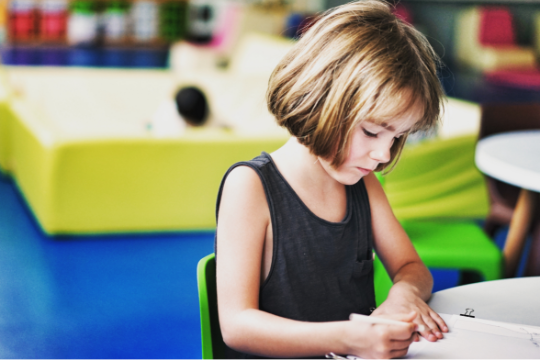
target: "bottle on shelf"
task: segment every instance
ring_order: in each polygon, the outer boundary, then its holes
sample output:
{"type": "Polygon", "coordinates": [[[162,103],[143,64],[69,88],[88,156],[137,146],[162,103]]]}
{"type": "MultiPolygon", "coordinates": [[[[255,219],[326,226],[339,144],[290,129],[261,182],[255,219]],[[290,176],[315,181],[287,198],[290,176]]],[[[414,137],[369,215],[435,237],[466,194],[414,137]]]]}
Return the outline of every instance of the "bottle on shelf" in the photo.
{"type": "Polygon", "coordinates": [[[133,1],[130,11],[131,25],[131,35],[133,43],[140,44],[153,43],[159,39],[159,10],[158,5],[155,1],[147,0],[133,1]]]}
{"type": "Polygon", "coordinates": [[[66,38],[68,7],[67,0],[42,0],[40,7],[41,11],[39,31],[39,40],[44,43],[57,43],[55,44],[65,43],[66,38]]]}
{"type": "Polygon", "coordinates": [[[87,0],[77,0],[72,3],[71,10],[68,17],[67,36],[67,42],[71,45],[94,45],[98,39],[99,18],[94,8],[94,2],[87,0]]]}
{"type": "Polygon", "coordinates": [[[102,22],[103,34],[105,43],[123,43],[126,41],[128,33],[128,23],[129,19],[127,9],[127,4],[122,1],[110,1],[102,15],[102,22]]]}
{"type": "Polygon", "coordinates": [[[32,0],[13,0],[9,3],[8,12],[8,36],[9,40],[12,44],[21,43],[27,43],[35,41],[37,38],[38,31],[37,24],[38,24],[39,12],[36,1],[32,0]]]}

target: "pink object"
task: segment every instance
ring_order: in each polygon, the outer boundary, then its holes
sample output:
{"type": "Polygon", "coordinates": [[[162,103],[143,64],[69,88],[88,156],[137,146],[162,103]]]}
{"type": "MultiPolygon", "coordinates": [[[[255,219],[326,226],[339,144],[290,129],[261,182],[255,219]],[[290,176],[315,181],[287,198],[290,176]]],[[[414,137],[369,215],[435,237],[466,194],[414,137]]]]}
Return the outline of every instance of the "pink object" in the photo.
{"type": "Polygon", "coordinates": [[[37,10],[31,9],[30,10],[13,12],[9,14],[8,31],[9,36],[11,40],[16,41],[30,41],[35,40],[36,34],[36,26],[38,15],[37,10]]]}
{"type": "Polygon", "coordinates": [[[499,70],[487,72],[484,74],[485,80],[497,84],[520,88],[536,90],[540,90],[540,71],[537,69],[530,70],[499,70]]]}
{"type": "Polygon", "coordinates": [[[504,7],[482,7],[480,10],[480,36],[479,40],[482,45],[493,46],[503,46],[514,45],[516,42],[512,15],[508,9],[504,7]]]}
{"type": "Polygon", "coordinates": [[[49,41],[63,41],[66,35],[67,21],[67,12],[61,11],[62,12],[46,13],[42,14],[40,27],[42,40],[49,41]]]}
{"type": "Polygon", "coordinates": [[[413,20],[412,15],[409,9],[404,5],[400,3],[395,6],[395,7],[393,12],[395,16],[399,18],[405,22],[412,25],[413,24],[413,20]]]}
{"type": "Polygon", "coordinates": [[[219,49],[229,48],[234,40],[233,38],[237,35],[236,31],[238,27],[237,24],[239,21],[241,14],[241,8],[234,4],[229,4],[224,10],[219,22],[217,26],[211,42],[207,46],[219,49]]]}

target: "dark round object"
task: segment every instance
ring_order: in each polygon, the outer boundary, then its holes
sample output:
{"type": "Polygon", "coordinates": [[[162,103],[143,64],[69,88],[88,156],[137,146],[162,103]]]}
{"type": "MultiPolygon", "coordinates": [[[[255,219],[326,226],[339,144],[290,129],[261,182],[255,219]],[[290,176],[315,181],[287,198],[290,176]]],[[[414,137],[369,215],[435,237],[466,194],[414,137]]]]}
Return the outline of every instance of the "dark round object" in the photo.
{"type": "Polygon", "coordinates": [[[175,100],[178,112],[185,120],[189,124],[195,126],[203,126],[208,117],[208,104],[204,93],[198,88],[190,86],[182,88],[176,93],[175,100]]]}

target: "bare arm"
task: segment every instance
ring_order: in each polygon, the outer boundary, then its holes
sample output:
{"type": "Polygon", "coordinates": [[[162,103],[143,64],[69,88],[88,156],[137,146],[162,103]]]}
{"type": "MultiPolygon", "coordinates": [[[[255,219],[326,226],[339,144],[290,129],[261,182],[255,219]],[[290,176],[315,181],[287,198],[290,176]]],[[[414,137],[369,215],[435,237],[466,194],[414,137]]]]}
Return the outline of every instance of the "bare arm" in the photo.
{"type": "MultiPolygon", "coordinates": [[[[320,356],[330,352],[376,358],[404,356],[413,337],[414,325],[410,324],[406,326],[373,325],[349,321],[314,323],[290,320],[259,310],[259,295],[261,267],[265,238],[270,221],[270,216],[263,188],[257,174],[249,167],[238,167],[231,172],[225,183],[220,206],[217,234],[217,284],[219,316],[223,337],[228,346],[242,352],[273,357],[297,357],[320,356]]],[[[412,321],[416,313],[405,315],[397,315],[392,318],[405,321],[412,321]]]]}
{"type": "Polygon", "coordinates": [[[372,173],[365,177],[365,181],[369,196],[372,215],[372,223],[375,242],[375,247],[377,254],[381,259],[394,283],[387,299],[374,313],[374,315],[398,313],[407,313],[415,310],[419,315],[415,322],[419,324],[426,325],[428,330],[422,333],[425,338],[432,341],[442,338],[441,331],[445,332],[448,330],[442,318],[425,303],[430,297],[433,285],[433,280],[431,274],[421,260],[405,232],[395,217],[382,188],[379,182],[372,173]]]}

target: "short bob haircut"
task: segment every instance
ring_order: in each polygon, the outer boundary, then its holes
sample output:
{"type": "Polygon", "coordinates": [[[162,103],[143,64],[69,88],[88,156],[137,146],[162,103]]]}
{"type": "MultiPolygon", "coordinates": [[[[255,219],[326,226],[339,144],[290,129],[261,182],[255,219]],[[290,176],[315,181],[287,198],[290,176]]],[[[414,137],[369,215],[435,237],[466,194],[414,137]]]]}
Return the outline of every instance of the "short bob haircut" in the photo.
{"type": "MultiPolygon", "coordinates": [[[[422,112],[411,132],[430,129],[439,122],[444,94],[437,76],[437,71],[440,60],[424,36],[412,27],[395,16],[387,3],[377,0],[360,0],[331,9],[312,25],[277,66],[270,79],[267,97],[269,110],[276,118],[278,124],[284,127],[315,155],[327,159],[333,158],[331,163],[336,169],[343,163],[348,153],[350,141],[355,127],[363,121],[367,120],[380,124],[391,121],[394,116],[405,113],[414,106],[421,105],[422,112]]],[[[391,169],[398,159],[408,134],[403,134],[391,147],[391,161],[378,166],[376,170],[391,169]]]]}

